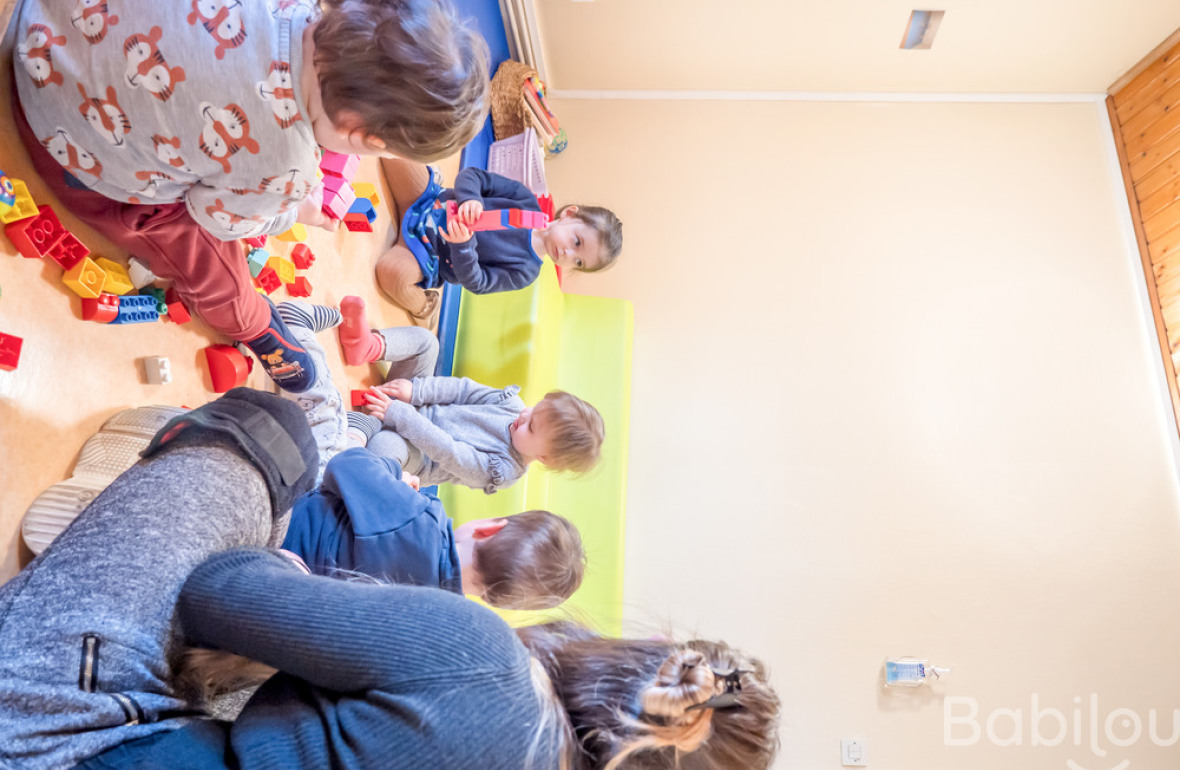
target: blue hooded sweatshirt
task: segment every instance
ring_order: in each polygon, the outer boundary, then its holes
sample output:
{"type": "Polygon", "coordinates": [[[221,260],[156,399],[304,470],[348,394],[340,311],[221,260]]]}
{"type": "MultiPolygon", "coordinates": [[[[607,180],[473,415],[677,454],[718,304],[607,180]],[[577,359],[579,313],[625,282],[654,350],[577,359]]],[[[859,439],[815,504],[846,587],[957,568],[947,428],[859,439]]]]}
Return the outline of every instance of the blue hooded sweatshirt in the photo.
{"type": "Polygon", "coordinates": [[[437,496],[416,491],[401,481],[402,471],[399,463],[358,447],[338,454],[328,462],[321,487],[297,499],[292,510],[288,532],[282,547],[301,556],[315,573],[322,574],[338,569],[360,572],[390,582],[443,588],[461,594],[461,573],[450,520],[437,496]]]}

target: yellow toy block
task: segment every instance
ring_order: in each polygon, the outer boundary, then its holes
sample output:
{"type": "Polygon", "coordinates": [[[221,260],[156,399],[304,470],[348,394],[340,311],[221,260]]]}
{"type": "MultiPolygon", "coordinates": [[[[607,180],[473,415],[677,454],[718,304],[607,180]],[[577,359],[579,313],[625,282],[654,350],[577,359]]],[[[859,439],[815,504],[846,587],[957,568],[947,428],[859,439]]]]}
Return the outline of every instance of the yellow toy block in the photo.
{"type": "Polygon", "coordinates": [[[88,257],[85,257],[62,276],[62,281],[81,297],[86,298],[99,298],[106,280],[106,275],[104,270],[88,257]]]}
{"type": "Polygon", "coordinates": [[[296,268],[293,262],[278,256],[272,256],[267,260],[267,265],[276,273],[283,284],[289,284],[294,283],[296,275],[296,268]]]}
{"type": "Polygon", "coordinates": [[[354,183],[352,187],[357,198],[366,198],[370,200],[376,208],[380,206],[380,198],[376,186],[370,183],[354,183]]]}
{"type": "Polygon", "coordinates": [[[130,293],[134,288],[127,271],[122,265],[106,258],[98,257],[94,261],[107,275],[101,291],[118,295],[124,295],[130,293]]]}
{"type": "Polygon", "coordinates": [[[40,211],[32,199],[24,182],[18,179],[13,179],[12,184],[15,197],[15,202],[13,206],[0,214],[0,220],[6,224],[37,215],[40,211]]]}
{"type": "Polygon", "coordinates": [[[302,242],[306,240],[307,236],[307,231],[305,226],[301,223],[295,223],[289,230],[273,237],[288,242],[302,242]]]}

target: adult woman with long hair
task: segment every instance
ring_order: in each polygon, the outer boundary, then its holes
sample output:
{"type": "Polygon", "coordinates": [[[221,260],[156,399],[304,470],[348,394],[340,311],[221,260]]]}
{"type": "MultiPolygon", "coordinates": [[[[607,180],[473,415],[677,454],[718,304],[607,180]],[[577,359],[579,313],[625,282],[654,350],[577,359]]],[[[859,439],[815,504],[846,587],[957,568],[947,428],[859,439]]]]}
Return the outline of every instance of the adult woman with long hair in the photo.
{"type": "Polygon", "coordinates": [[[265,548],[275,519],[312,483],[317,462],[314,442],[299,408],[275,396],[241,389],[166,424],[140,461],[100,495],[56,541],[0,591],[0,768],[359,768],[571,768],[764,768],[776,753],[778,701],[760,664],[716,643],[605,640],[573,625],[552,625],[514,631],[492,612],[451,592],[427,588],[357,583],[307,575],[286,558],[265,548]],[[175,673],[186,644],[250,657],[276,670],[232,722],[215,720],[193,710],[194,701],[175,673]]]}

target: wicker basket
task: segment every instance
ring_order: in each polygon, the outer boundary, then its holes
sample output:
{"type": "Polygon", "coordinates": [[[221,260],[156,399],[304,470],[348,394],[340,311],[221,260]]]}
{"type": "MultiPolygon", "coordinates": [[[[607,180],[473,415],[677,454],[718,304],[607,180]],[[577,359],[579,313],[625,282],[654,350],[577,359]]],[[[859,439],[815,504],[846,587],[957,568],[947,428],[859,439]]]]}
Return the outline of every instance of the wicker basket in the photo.
{"type": "Polygon", "coordinates": [[[494,134],[497,140],[505,139],[522,133],[531,125],[527,115],[528,109],[522,98],[522,86],[528,78],[537,76],[536,70],[523,63],[507,59],[499,66],[491,83],[491,111],[494,134]]]}
{"type": "Polygon", "coordinates": [[[543,155],[534,129],[529,127],[519,134],[493,143],[489,150],[488,170],[522,183],[538,196],[548,193],[545,176],[543,155]]]}

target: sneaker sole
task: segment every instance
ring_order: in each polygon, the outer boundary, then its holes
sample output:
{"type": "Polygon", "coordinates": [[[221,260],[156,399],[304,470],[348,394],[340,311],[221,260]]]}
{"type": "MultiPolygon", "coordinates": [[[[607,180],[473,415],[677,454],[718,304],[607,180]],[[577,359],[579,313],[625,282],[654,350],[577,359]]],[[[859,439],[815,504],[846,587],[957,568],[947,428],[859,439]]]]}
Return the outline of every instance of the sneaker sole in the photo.
{"type": "Polygon", "coordinates": [[[125,410],[109,418],[95,435],[89,438],[82,447],[71,478],[53,485],[34,500],[26,512],[22,524],[22,536],[30,550],[38,555],[115,479],[138,461],[140,452],[148,446],[152,437],[172,418],[187,411],[177,407],[151,406],[125,410]]]}

